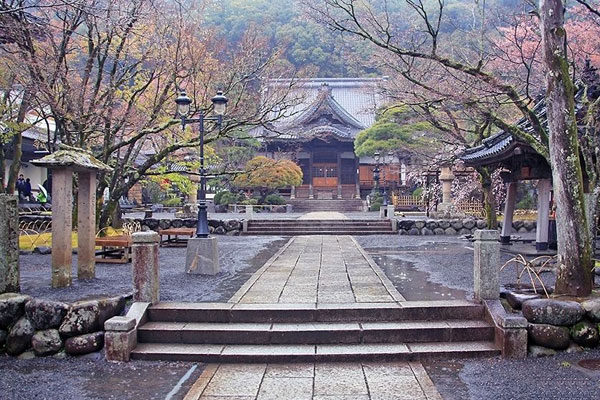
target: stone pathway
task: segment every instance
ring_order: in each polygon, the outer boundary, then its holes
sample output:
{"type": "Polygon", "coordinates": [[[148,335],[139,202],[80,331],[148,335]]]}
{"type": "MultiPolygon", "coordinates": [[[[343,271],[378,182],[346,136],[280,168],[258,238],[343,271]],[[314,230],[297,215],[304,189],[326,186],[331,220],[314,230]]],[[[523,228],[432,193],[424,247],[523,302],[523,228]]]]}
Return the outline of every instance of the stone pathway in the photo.
{"type": "Polygon", "coordinates": [[[298,218],[300,220],[347,220],[348,218],[347,216],[339,212],[324,211],[322,212],[310,212],[303,215],[298,218]]]}
{"type": "Polygon", "coordinates": [[[420,363],[318,363],[314,364],[210,364],[188,393],[184,400],[203,400],[232,399],[247,400],[320,399],[325,400],[344,399],[361,400],[374,399],[417,400],[442,399],[420,363]]]}
{"type": "Polygon", "coordinates": [[[387,303],[405,300],[384,274],[351,236],[302,236],[291,238],[282,251],[260,269],[229,302],[270,304],[277,303],[296,304],[305,303],[333,303],[337,304],[358,303],[387,303]]]}
{"type": "MultiPolygon", "coordinates": [[[[442,399],[420,362],[359,362],[355,363],[264,364],[209,364],[183,400],[269,400],[300,399],[325,400],[365,400],[372,399],[417,400],[442,399]]],[[[245,283],[243,287],[230,299],[229,303],[258,304],[307,304],[345,304],[368,303],[373,306],[406,301],[379,268],[351,236],[324,236],[297,236],[290,239],[288,243],[245,283]]]]}

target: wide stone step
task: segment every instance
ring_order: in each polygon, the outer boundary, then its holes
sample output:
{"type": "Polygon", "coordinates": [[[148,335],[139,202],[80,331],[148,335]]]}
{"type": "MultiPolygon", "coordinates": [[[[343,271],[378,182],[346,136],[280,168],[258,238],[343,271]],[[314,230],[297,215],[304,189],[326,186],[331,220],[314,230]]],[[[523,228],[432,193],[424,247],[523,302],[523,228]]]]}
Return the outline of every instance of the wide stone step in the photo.
{"type": "Polygon", "coordinates": [[[305,323],[198,323],[176,322],[149,322],[138,329],[138,342],[161,343],[218,344],[331,344],[390,343],[445,342],[480,341],[492,341],[494,337],[494,326],[481,320],[451,320],[447,321],[374,322],[327,322],[305,323]]]}
{"type": "Polygon", "coordinates": [[[354,236],[367,235],[375,235],[394,234],[398,233],[390,230],[373,230],[375,231],[355,230],[357,231],[352,230],[340,232],[339,230],[326,230],[322,231],[310,230],[292,230],[286,229],[284,230],[280,230],[266,231],[256,230],[244,232],[240,233],[243,235],[267,235],[288,236],[311,235],[337,235],[341,234],[354,236]]]}
{"type": "Polygon", "coordinates": [[[384,344],[353,344],[253,345],[179,344],[163,343],[139,343],[130,356],[134,359],[147,360],[180,361],[186,361],[210,363],[234,363],[317,362],[362,361],[401,361],[434,360],[461,358],[492,357],[500,354],[500,350],[491,342],[440,342],[384,344]]]}
{"type": "Polygon", "coordinates": [[[280,303],[276,304],[192,303],[162,302],[148,308],[150,321],[159,322],[253,322],[257,323],[272,322],[348,322],[425,321],[468,320],[483,319],[484,315],[484,307],[479,304],[465,300],[445,300],[441,301],[410,301],[398,303],[365,303],[331,304],[324,303],[288,304],[280,303]]]}

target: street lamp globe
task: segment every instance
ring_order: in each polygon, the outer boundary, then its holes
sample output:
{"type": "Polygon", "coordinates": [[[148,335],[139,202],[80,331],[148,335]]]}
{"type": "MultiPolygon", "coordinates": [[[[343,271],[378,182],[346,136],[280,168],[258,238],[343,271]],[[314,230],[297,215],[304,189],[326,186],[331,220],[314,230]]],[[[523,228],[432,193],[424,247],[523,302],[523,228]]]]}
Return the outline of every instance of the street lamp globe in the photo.
{"type": "Polygon", "coordinates": [[[225,114],[228,101],[228,97],[224,96],[222,91],[218,91],[216,96],[214,96],[211,100],[214,106],[214,113],[221,116],[225,114]]]}
{"type": "Polygon", "coordinates": [[[373,157],[376,163],[379,163],[380,161],[380,154],[377,150],[375,153],[374,151],[373,157]]]}
{"type": "Polygon", "coordinates": [[[187,117],[190,111],[190,106],[192,102],[191,98],[187,96],[186,91],[182,90],[179,95],[176,99],[175,101],[177,105],[177,115],[181,117],[187,117]]]}

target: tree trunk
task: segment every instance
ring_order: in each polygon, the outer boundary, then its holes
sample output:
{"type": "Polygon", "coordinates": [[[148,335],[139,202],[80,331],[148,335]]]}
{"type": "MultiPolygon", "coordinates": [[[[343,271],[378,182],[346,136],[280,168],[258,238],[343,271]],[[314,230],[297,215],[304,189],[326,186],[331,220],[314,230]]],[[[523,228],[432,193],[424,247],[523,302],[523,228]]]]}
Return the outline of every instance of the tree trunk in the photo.
{"type": "MultiPolygon", "coordinates": [[[[16,188],[16,184],[21,166],[22,148],[22,134],[19,129],[15,134],[13,141],[13,159],[9,171],[6,188],[6,193],[13,194],[16,188]]],[[[23,96],[19,109],[16,122],[21,125],[25,120],[26,114],[30,106],[30,99],[31,97],[29,89],[24,89],[23,96]]]]}
{"type": "Polygon", "coordinates": [[[497,207],[494,194],[493,193],[493,182],[491,174],[488,168],[483,167],[477,169],[480,175],[480,180],[481,182],[483,195],[485,216],[488,229],[496,230],[498,226],[497,215],[497,207]]]}
{"type": "Polygon", "coordinates": [[[558,271],[555,294],[573,296],[587,296],[592,292],[592,245],[587,218],[584,197],[583,178],[578,147],[578,134],[574,106],[574,86],[570,77],[566,51],[566,33],[564,27],[564,3],[560,0],[540,0],[540,12],[544,65],[547,71],[546,78],[546,100],[548,121],[550,156],[555,200],[557,205],[558,271]]]}

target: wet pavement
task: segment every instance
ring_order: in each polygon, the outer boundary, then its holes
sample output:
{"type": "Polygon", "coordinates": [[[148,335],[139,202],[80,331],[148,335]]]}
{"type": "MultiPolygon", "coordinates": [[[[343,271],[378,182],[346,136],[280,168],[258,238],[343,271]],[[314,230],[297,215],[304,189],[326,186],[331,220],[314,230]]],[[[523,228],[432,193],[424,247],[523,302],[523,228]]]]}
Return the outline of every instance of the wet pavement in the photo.
{"type": "Polygon", "coordinates": [[[355,303],[404,301],[403,297],[393,288],[377,266],[371,264],[355,241],[350,236],[317,235],[292,237],[283,251],[271,262],[263,267],[236,298],[238,303],[285,303],[289,304],[312,303],[335,303],[340,304],[355,303]]]}
{"type": "Polygon", "coordinates": [[[234,399],[245,400],[271,400],[292,399],[296,400],[329,399],[347,399],[358,400],[381,399],[414,400],[441,399],[420,363],[387,363],[338,363],[282,364],[210,364],[186,396],[186,400],[234,399]]]}

